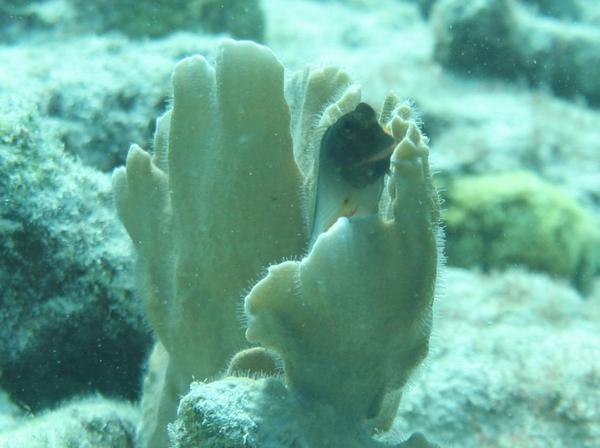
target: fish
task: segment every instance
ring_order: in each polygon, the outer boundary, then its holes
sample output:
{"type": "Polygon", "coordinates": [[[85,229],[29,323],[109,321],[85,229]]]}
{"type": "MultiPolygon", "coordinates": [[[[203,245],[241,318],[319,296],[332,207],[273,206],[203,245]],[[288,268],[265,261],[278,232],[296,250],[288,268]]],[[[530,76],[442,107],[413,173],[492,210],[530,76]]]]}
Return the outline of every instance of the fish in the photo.
{"type": "Polygon", "coordinates": [[[380,179],[389,170],[389,163],[395,141],[392,136],[384,131],[377,119],[376,114],[372,107],[366,103],[360,102],[353,111],[342,116],[326,130],[321,141],[320,153],[340,174],[347,183],[355,188],[364,188],[380,179]]]}
{"type": "Polygon", "coordinates": [[[313,244],[319,234],[325,232],[341,217],[348,217],[373,213],[377,211],[377,206],[383,187],[384,176],[389,170],[391,157],[396,141],[380,124],[373,107],[361,101],[354,110],[343,115],[327,128],[320,142],[319,157],[319,170],[316,190],[317,196],[315,204],[314,223],[310,240],[313,244]]]}

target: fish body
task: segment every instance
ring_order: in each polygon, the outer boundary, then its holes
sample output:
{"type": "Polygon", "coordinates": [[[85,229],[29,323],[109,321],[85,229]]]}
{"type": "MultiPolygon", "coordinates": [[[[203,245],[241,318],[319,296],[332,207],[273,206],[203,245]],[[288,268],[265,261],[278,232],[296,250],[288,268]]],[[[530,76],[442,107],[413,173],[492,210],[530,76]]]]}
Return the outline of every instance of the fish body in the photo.
{"type": "Polygon", "coordinates": [[[375,213],[383,185],[384,174],[389,170],[390,159],[395,143],[394,138],[385,131],[380,124],[372,107],[361,101],[353,111],[343,115],[324,132],[320,145],[319,171],[316,192],[315,217],[311,240],[311,246],[320,233],[327,231],[339,218],[375,213]]]}

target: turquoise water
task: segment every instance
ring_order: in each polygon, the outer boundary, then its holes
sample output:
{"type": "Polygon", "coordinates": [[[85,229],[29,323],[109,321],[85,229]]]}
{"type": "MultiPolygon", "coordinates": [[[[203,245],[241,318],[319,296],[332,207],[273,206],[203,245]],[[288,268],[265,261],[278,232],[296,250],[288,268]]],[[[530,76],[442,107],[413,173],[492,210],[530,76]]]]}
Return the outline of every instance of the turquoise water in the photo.
{"type": "Polygon", "coordinates": [[[594,447],[600,445],[600,289],[600,76],[600,8],[594,1],[496,0],[304,0],[158,1],[0,0],[0,360],[0,447],[291,446],[594,447]]]}

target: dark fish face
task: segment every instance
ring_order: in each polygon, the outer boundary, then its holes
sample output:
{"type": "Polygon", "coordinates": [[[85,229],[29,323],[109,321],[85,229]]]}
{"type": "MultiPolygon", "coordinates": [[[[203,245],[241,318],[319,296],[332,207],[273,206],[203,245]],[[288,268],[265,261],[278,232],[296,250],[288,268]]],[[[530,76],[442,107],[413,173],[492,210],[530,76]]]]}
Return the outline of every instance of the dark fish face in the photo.
{"type": "Polygon", "coordinates": [[[377,120],[375,112],[372,107],[365,103],[359,103],[355,110],[344,115],[326,130],[321,142],[321,155],[328,160],[349,184],[357,188],[363,188],[374,182],[386,173],[389,167],[389,162],[395,141],[392,136],[388,135],[381,127],[377,120]]]}

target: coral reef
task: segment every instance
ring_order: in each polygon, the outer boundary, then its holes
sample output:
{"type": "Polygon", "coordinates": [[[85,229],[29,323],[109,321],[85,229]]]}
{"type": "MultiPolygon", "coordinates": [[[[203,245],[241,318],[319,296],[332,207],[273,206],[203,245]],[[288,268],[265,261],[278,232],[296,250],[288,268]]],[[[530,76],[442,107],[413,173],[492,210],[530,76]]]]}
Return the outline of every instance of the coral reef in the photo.
{"type": "Polygon", "coordinates": [[[18,426],[21,415],[21,409],[15,404],[11,401],[9,396],[2,390],[0,390],[0,433],[10,430],[18,426]]]}
{"type": "MultiPolygon", "coordinates": [[[[438,211],[437,195],[430,182],[427,159],[428,150],[415,124],[407,121],[409,111],[401,108],[399,116],[395,116],[390,123],[393,137],[398,144],[391,159],[392,171],[388,184],[391,214],[339,219],[329,230],[320,234],[307,256],[300,261],[289,261],[270,267],[267,276],[255,285],[244,301],[249,320],[246,335],[251,342],[260,343],[278,353],[283,358],[286,381],[292,392],[308,402],[307,407],[329,406],[339,421],[332,427],[347,426],[341,431],[348,436],[348,440],[336,440],[337,433],[330,434],[330,446],[369,445],[358,429],[365,420],[380,415],[386,394],[403,387],[411,373],[427,354],[437,262],[436,230],[438,211]]],[[[358,99],[348,91],[341,99],[326,110],[351,110],[358,99]]],[[[318,439],[307,427],[305,438],[315,437],[307,446],[314,446],[318,439]]]]}
{"type": "MultiPolygon", "coordinates": [[[[140,359],[148,350],[150,326],[142,324],[137,295],[133,293],[127,234],[114,226],[106,176],[81,164],[106,172],[123,163],[131,141],[149,148],[155,129],[154,119],[170,106],[169,77],[177,60],[200,53],[214,66],[219,60],[212,51],[217,38],[204,32],[225,30],[231,8],[208,8],[200,22],[173,22],[181,10],[165,11],[164,18],[145,22],[163,2],[140,2],[125,12],[131,1],[113,2],[113,10],[92,17],[77,12],[70,0],[0,0],[0,94],[20,99],[0,106],[0,157],[2,205],[0,209],[2,309],[0,321],[0,383],[11,395],[0,392],[0,440],[7,446],[51,445],[44,435],[57,434],[56,445],[131,446],[137,415],[126,421],[126,437],[111,443],[102,428],[112,431],[118,418],[90,418],[82,425],[68,423],[79,407],[64,403],[65,397],[97,390],[108,396],[135,396],[139,390],[140,359]],[[68,406],[69,412],[55,411],[58,418],[34,417],[55,406],[68,406]],[[131,17],[131,24],[108,21],[112,14],[131,17]],[[19,219],[4,219],[5,210],[19,219]],[[69,426],[67,444],[61,436],[69,426]]],[[[431,139],[432,165],[449,180],[478,175],[499,179],[496,174],[525,169],[538,175],[544,192],[549,184],[577,201],[576,208],[600,218],[599,138],[600,109],[577,91],[581,78],[577,64],[585,64],[586,52],[574,46],[593,45],[589,25],[600,27],[600,2],[588,0],[524,0],[463,2],[456,12],[475,10],[488,20],[488,30],[476,24],[463,34],[460,21],[453,28],[460,45],[451,46],[456,61],[469,56],[469,70],[453,69],[435,53],[441,33],[428,18],[436,0],[261,0],[267,41],[285,64],[287,74],[313,60],[346,67],[362,85],[362,100],[377,110],[390,86],[411,97],[420,112],[419,126],[431,139]],[[516,71],[506,75],[494,74],[495,60],[461,44],[494,49],[506,23],[509,28],[504,43],[517,59],[516,71]],[[500,5],[494,18],[484,12],[492,5],[500,5]],[[539,56],[533,67],[518,59],[539,56]]],[[[399,411],[390,430],[372,437],[386,445],[414,446],[419,441],[418,430],[446,446],[466,447],[596,448],[600,443],[598,362],[600,278],[596,272],[585,295],[571,287],[571,274],[546,273],[526,265],[531,246],[529,239],[519,249],[520,270],[505,262],[481,274],[482,261],[475,260],[470,271],[450,267],[434,319],[430,353],[403,389],[399,411]]],[[[263,443],[270,434],[304,437],[300,394],[287,389],[282,357],[261,347],[245,348],[242,331],[237,328],[240,344],[214,376],[198,379],[184,399],[180,416],[171,427],[171,438],[183,447],[210,432],[211,443],[231,446],[263,443]],[[273,425],[268,435],[258,431],[273,425]],[[229,428],[217,435],[215,428],[229,428]]],[[[161,409],[160,398],[167,385],[168,352],[158,343],[148,363],[143,404],[144,422],[172,421],[180,390],[172,405],[161,409]]],[[[303,84],[301,78],[286,79],[297,161],[302,159],[303,84]]],[[[271,262],[300,261],[315,246],[320,230],[312,231],[309,216],[303,216],[304,247],[298,254],[271,262]]],[[[327,228],[337,215],[351,214],[352,207],[322,209],[340,200],[331,195],[317,200],[327,228]]],[[[397,407],[398,396],[383,400],[388,410],[366,423],[370,429],[386,427],[397,407]]],[[[347,86],[343,83],[305,118],[308,123],[317,124],[326,105],[337,101],[347,86]]],[[[338,177],[321,178],[317,191],[343,192],[346,187],[330,189],[338,177]]],[[[239,292],[239,315],[243,297],[266,272],[257,272],[239,292]]],[[[369,197],[352,197],[355,206],[377,195],[380,184],[371,185],[369,197]]],[[[544,228],[545,214],[532,216],[528,207],[521,213],[544,228]]],[[[314,191],[306,184],[300,203],[303,210],[314,191]]],[[[560,238],[570,238],[567,224],[558,225],[560,238]]],[[[547,238],[549,254],[557,254],[553,238],[547,238]]],[[[85,9],[107,2],[78,2],[85,9]]],[[[473,235],[477,241],[501,236],[473,235]]],[[[484,221],[477,214],[475,232],[484,221]]],[[[500,222],[502,216],[495,211],[489,215],[500,222]]]]}
{"type": "Polygon", "coordinates": [[[23,421],[22,425],[10,430],[0,433],[0,448],[13,448],[17,447],[38,448],[59,448],[68,447],[91,448],[133,448],[135,441],[135,428],[139,417],[137,409],[130,404],[118,402],[97,397],[71,402],[58,409],[23,421]]]}
{"type": "MultiPolygon", "coordinates": [[[[246,379],[229,378],[210,383],[192,383],[190,392],[181,400],[177,421],[168,427],[173,448],[268,448],[359,447],[365,447],[350,436],[340,445],[340,434],[336,434],[335,414],[314,404],[309,409],[293,397],[282,383],[275,379],[246,379]],[[317,441],[310,441],[309,434],[319,431],[317,441]]],[[[399,448],[440,448],[428,441],[423,435],[416,433],[403,442],[390,444],[378,443],[371,444],[380,448],[388,447],[399,448]]]]}
{"type": "Polygon", "coordinates": [[[416,4],[424,17],[427,18],[430,16],[431,11],[438,0],[407,0],[409,1],[416,4]]]}
{"type": "Polygon", "coordinates": [[[2,201],[0,212],[0,276],[2,287],[0,298],[0,385],[18,402],[35,411],[77,394],[97,391],[133,399],[138,395],[138,378],[150,338],[139,305],[133,298],[132,265],[124,232],[116,223],[111,199],[110,182],[107,176],[82,166],[63,152],[58,142],[40,121],[34,105],[22,99],[0,96],[0,194],[2,201]]]}
{"type": "MultiPolygon", "coordinates": [[[[241,293],[265,266],[276,260],[300,254],[305,240],[299,193],[300,173],[292,157],[288,110],[283,95],[283,69],[270,52],[248,43],[235,45],[230,43],[223,45],[217,57],[217,72],[201,57],[186,59],[174,70],[174,108],[159,120],[153,159],[137,146],[131,147],[126,168],[116,171],[114,181],[118,212],[138,251],[141,276],[141,286],[150,320],[169,356],[169,368],[160,408],[166,413],[157,430],[157,437],[166,439],[166,423],[174,418],[178,398],[186,389],[192,378],[212,378],[225,368],[229,358],[244,345],[243,331],[237,318],[241,293]]],[[[154,428],[145,428],[143,433],[154,432],[154,428]]]]}
{"type": "Polygon", "coordinates": [[[0,41],[27,41],[67,35],[96,34],[119,32],[132,38],[158,38],[180,31],[189,31],[229,35],[233,37],[263,41],[265,33],[264,13],[260,0],[160,0],[142,4],[134,0],[125,0],[117,2],[109,0],[96,0],[92,2],[83,0],[0,0],[0,41]]]}
{"type": "MultiPolygon", "coordinates": [[[[517,1],[530,9],[532,13],[560,19],[577,20],[585,20],[587,11],[585,7],[587,0],[562,0],[558,2],[555,0],[512,0],[517,1]]],[[[424,15],[428,16],[433,7],[438,0],[408,0],[418,4],[424,15]]]]}
{"type": "Polygon", "coordinates": [[[232,37],[258,40],[262,40],[264,35],[264,19],[259,0],[165,0],[155,1],[140,7],[138,2],[134,0],[121,1],[117,4],[109,0],[98,0],[91,2],[84,0],[70,0],[76,12],[76,16],[85,23],[92,24],[101,31],[117,30],[132,36],[161,36],[177,30],[187,29],[202,28],[206,31],[220,33],[229,33],[232,37]]]}
{"type": "Polygon", "coordinates": [[[23,34],[25,29],[29,27],[43,27],[40,18],[32,10],[35,5],[36,1],[22,0],[0,0],[0,42],[7,41],[18,40],[23,34]]]}
{"type": "MultiPolygon", "coordinates": [[[[374,112],[360,102],[360,91],[337,67],[309,70],[287,82],[284,99],[283,67],[269,50],[249,42],[225,41],[217,52],[215,69],[201,57],[186,58],[175,68],[173,108],[158,120],[153,157],[136,145],[130,149],[126,167],[116,170],[113,181],[118,212],[137,250],[140,284],[150,321],[161,339],[152,356],[144,394],[144,420],[140,435],[141,443],[160,447],[166,443],[166,424],[174,418],[177,401],[193,378],[217,379],[230,357],[245,344],[236,314],[240,296],[264,268],[282,259],[300,256],[310,243],[310,252],[304,260],[272,266],[267,276],[252,289],[245,302],[249,317],[248,338],[274,349],[283,360],[287,383],[295,399],[321,399],[320,407],[331,410],[338,424],[329,437],[343,447],[344,440],[370,444],[365,421],[377,417],[374,427],[386,427],[395,413],[399,390],[427,352],[432,301],[437,270],[437,197],[429,178],[426,142],[411,117],[411,109],[389,96],[379,120],[389,134],[376,152],[362,154],[344,180],[323,156],[321,138],[328,128],[354,110],[357,114],[347,124],[359,131],[369,125],[374,112]],[[384,181],[383,172],[372,177],[369,166],[391,157],[392,173],[378,213],[374,215],[384,181]],[[341,218],[330,228],[313,225],[323,208],[344,217],[347,203],[353,204],[350,218],[341,218]],[[327,381],[329,365],[339,363],[349,370],[345,380],[327,381]],[[310,296],[324,306],[318,312],[310,296]],[[322,188],[337,194],[320,195],[322,188]],[[361,175],[358,166],[368,169],[361,175]]],[[[305,435],[315,447],[316,432],[305,435]]]]}
{"type": "Polygon", "coordinates": [[[157,116],[164,111],[166,101],[170,94],[168,84],[173,65],[184,55],[206,52],[216,44],[216,38],[181,35],[176,38],[131,43],[121,36],[93,37],[82,37],[76,40],[65,42],[46,41],[34,44],[12,48],[0,48],[0,55],[11,60],[11,70],[0,70],[0,91],[19,92],[37,106],[43,127],[53,130],[69,154],[75,155],[86,165],[108,172],[124,163],[128,146],[134,141],[145,142],[151,140],[154,129],[154,120],[149,118],[157,116]]]}
{"type": "Polygon", "coordinates": [[[582,19],[583,17],[582,4],[587,0],[562,0],[559,2],[552,0],[521,0],[522,4],[529,6],[534,12],[551,17],[574,20],[582,19]]]}
{"type": "Polygon", "coordinates": [[[432,13],[432,19],[436,37],[435,48],[435,59],[448,68],[463,73],[479,75],[488,75],[512,79],[523,78],[535,86],[548,86],[558,95],[571,98],[582,96],[592,105],[600,105],[600,82],[595,69],[600,63],[600,32],[597,27],[546,20],[532,14],[515,2],[508,0],[478,0],[466,3],[460,0],[443,0],[437,3],[432,13]]]}
{"type": "Polygon", "coordinates": [[[486,176],[466,176],[458,178],[448,187],[447,206],[443,219],[447,227],[447,251],[449,263],[458,266],[479,266],[488,271],[492,269],[505,269],[516,264],[571,280],[581,291],[589,291],[593,277],[600,265],[598,253],[600,246],[600,234],[595,217],[563,191],[526,172],[515,172],[486,176]]]}
{"type": "Polygon", "coordinates": [[[543,274],[532,274],[520,269],[510,269],[502,273],[480,274],[461,269],[448,267],[444,273],[444,300],[437,302],[437,319],[434,323],[435,334],[432,338],[432,350],[419,374],[405,390],[399,412],[391,433],[418,430],[428,435],[435,435],[437,442],[443,446],[467,448],[562,447],[595,448],[600,440],[600,331],[600,302],[598,294],[585,300],[572,288],[543,274]]]}

